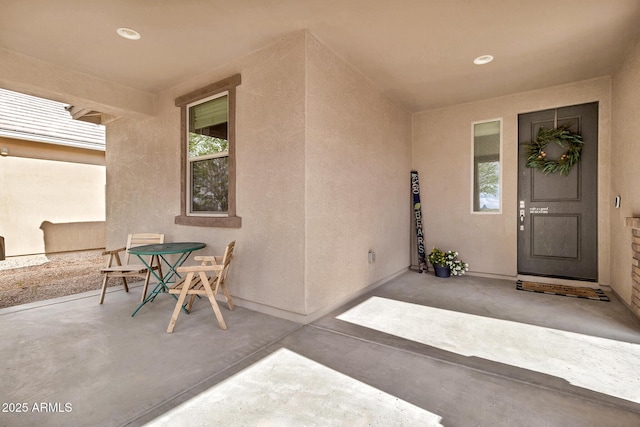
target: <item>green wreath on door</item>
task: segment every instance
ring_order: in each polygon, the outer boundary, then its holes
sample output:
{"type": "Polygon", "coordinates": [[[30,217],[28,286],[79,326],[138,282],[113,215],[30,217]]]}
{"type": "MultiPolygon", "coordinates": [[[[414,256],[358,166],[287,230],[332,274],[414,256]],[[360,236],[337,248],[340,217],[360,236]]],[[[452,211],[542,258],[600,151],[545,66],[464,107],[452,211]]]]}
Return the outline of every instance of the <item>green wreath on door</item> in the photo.
{"type": "Polygon", "coordinates": [[[581,135],[572,132],[566,127],[561,127],[550,129],[542,127],[539,130],[535,141],[531,141],[524,144],[527,148],[527,167],[537,169],[546,174],[554,173],[558,172],[563,175],[568,175],[574,165],[579,161],[581,152],[584,142],[581,135]],[[549,159],[545,150],[546,146],[553,141],[566,150],[559,159],[549,159]]]}

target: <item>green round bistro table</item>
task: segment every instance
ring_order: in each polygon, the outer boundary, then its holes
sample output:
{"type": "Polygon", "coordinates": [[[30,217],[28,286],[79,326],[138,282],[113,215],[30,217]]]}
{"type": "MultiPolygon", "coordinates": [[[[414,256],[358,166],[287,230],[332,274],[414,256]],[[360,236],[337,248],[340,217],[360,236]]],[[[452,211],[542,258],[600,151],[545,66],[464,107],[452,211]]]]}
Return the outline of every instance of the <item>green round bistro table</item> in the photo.
{"type": "MultiPolygon", "coordinates": [[[[173,242],[171,243],[166,243],[137,246],[129,249],[129,253],[137,256],[141,261],[151,272],[158,281],[157,284],[152,291],[133,312],[132,317],[148,302],[153,301],[158,294],[168,292],[168,285],[176,278],[181,278],[176,269],[185,262],[192,252],[206,247],[206,244],[201,242],[173,242]],[[167,268],[166,274],[162,273],[161,269],[157,271],[151,267],[155,262],[160,266],[163,261],[167,268]],[[168,259],[168,255],[179,255],[172,261],[168,259]],[[148,263],[144,256],[151,256],[148,263]]],[[[175,295],[171,295],[175,298],[175,295]]]]}

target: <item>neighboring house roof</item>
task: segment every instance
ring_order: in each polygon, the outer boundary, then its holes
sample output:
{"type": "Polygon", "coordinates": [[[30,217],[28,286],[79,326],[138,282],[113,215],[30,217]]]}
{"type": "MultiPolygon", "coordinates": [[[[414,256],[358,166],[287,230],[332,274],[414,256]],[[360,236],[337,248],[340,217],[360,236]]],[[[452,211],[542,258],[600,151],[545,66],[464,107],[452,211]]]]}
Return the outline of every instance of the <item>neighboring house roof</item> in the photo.
{"type": "Polygon", "coordinates": [[[35,97],[7,90],[0,88],[0,137],[4,137],[95,150],[105,151],[105,126],[74,120],[67,109],[71,107],[67,104],[35,97]]]}

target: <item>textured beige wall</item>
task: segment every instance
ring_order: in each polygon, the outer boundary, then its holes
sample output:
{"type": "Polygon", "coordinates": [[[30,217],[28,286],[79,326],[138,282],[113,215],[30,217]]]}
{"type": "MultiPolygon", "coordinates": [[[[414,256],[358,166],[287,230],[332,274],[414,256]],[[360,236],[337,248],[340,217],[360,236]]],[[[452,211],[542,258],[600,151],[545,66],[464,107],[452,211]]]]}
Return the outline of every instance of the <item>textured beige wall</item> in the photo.
{"type": "Polygon", "coordinates": [[[309,313],[332,304],[364,288],[409,266],[410,198],[411,115],[398,104],[383,96],[378,89],[309,34],[307,45],[307,131],[306,157],[307,195],[306,202],[307,260],[306,281],[307,285],[306,306],[309,313]],[[368,264],[368,250],[376,252],[376,263],[368,264]]]}
{"type": "Polygon", "coordinates": [[[626,217],[640,217],[640,189],[638,184],[640,180],[640,122],[639,118],[640,110],[640,42],[628,56],[623,67],[614,77],[612,82],[613,118],[613,126],[611,160],[612,167],[611,174],[611,192],[612,198],[617,195],[621,195],[621,206],[618,210],[613,207],[613,203],[607,206],[611,214],[611,259],[612,273],[611,286],[626,302],[630,304],[632,287],[631,270],[631,229],[626,227],[624,223],[626,217]]]}
{"type": "MultiPolygon", "coordinates": [[[[44,221],[40,226],[43,235],[45,252],[50,253],[76,251],[91,249],[101,249],[105,247],[105,239],[106,232],[105,221],[88,221],[60,222],[56,223],[48,221],[44,221]]],[[[100,189],[103,193],[104,186],[100,189]]]]}
{"type": "Polygon", "coordinates": [[[411,146],[411,114],[380,94],[379,90],[305,31],[282,39],[244,58],[170,90],[159,98],[157,117],[120,119],[107,127],[108,246],[119,246],[130,231],[159,231],[167,234],[167,240],[199,240],[209,245],[202,253],[219,253],[228,241],[236,239],[238,243],[232,274],[231,294],[244,301],[301,315],[311,314],[407,267],[409,263],[409,204],[408,193],[411,146]],[[236,73],[241,73],[242,82],[237,91],[237,213],[242,219],[242,229],[232,229],[176,226],[172,218],[179,213],[180,203],[179,109],[174,106],[174,98],[236,73]],[[369,265],[367,256],[369,249],[376,251],[376,263],[369,265]]]}
{"type": "Polygon", "coordinates": [[[187,82],[164,93],[158,98],[158,113],[155,117],[121,119],[107,126],[108,246],[121,246],[125,240],[127,233],[137,231],[165,232],[167,241],[202,241],[208,244],[201,254],[221,254],[229,241],[237,239],[236,256],[230,275],[230,290],[234,297],[298,314],[304,313],[304,189],[305,133],[304,80],[305,34],[301,32],[283,39],[242,59],[187,82]],[[242,73],[242,83],[237,89],[237,215],[242,217],[242,229],[232,229],[183,226],[174,225],[174,217],[180,213],[180,109],[174,106],[175,98],[235,74],[242,73]]]}
{"type": "Polygon", "coordinates": [[[413,166],[420,172],[422,193],[422,208],[427,251],[434,246],[458,251],[461,258],[469,263],[471,272],[509,276],[516,276],[517,270],[517,114],[564,106],[599,101],[599,195],[598,208],[599,282],[606,285],[610,282],[609,253],[610,247],[609,224],[610,139],[611,121],[610,78],[597,79],[435,110],[413,115],[413,166]],[[502,214],[471,214],[471,122],[503,118],[503,139],[502,214]]]}
{"type": "Polygon", "coordinates": [[[105,218],[105,166],[15,157],[11,156],[0,158],[0,235],[5,237],[6,256],[10,256],[100,248],[105,246],[104,222],[105,218]],[[66,233],[59,233],[63,228],[66,233]]]}

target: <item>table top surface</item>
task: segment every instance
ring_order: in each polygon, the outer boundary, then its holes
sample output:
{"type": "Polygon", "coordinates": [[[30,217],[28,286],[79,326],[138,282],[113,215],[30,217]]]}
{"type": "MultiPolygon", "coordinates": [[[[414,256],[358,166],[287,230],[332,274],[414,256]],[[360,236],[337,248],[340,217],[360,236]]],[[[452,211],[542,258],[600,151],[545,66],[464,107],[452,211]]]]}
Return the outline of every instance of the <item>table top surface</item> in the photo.
{"type": "Polygon", "coordinates": [[[149,255],[172,254],[190,252],[204,248],[207,244],[199,242],[174,242],[170,243],[154,244],[138,246],[129,249],[129,253],[137,255],[149,255]]]}

